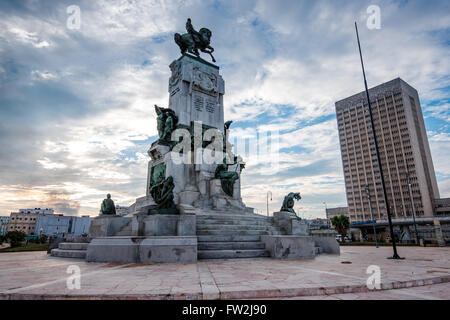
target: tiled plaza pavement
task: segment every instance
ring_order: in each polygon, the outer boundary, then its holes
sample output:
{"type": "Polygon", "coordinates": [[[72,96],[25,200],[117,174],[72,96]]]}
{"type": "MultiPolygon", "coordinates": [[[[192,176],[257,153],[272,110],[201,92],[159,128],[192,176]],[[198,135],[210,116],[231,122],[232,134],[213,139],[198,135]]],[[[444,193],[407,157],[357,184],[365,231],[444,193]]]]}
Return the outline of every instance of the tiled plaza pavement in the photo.
{"type": "MultiPolygon", "coordinates": [[[[333,298],[342,299],[349,297],[364,299],[382,297],[389,299],[389,292],[401,292],[396,290],[368,292],[366,281],[369,276],[366,272],[369,265],[378,265],[381,271],[381,289],[387,289],[423,286],[409,295],[410,299],[418,298],[413,294],[420,293],[420,289],[433,291],[437,284],[450,282],[450,248],[399,247],[399,253],[405,260],[385,259],[393,253],[391,247],[348,247],[342,246],[340,255],[321,255],[314,259],[292,260],[281,260],[266,258],[211,261],[202,261],[196,264],[159,264],[151,265],[129,264],[88,263],[82,260],[49,257],[45,252],[0,253],[0,299],[170,299],[231,299],[292,297],[333,298]],[[81,271],[81,289],[68,290],[66,282],[69,275],[66,269],[71,265],[78,265],[81,271]]],[[[447,285],[438,298],[449,298],[447,285]]],[[[402,299],[408,298],[406,293],[402,299]]]]}
{"type": "Polygon", "coordinates": [[[441,283],[432,285],[389,290],[383,290],[367,292],[352,293],[328,295],[316,296],[306,296],[283,298],[272,298],[272,299],[295,300],[450,300],[450,283],[441,283]]]}

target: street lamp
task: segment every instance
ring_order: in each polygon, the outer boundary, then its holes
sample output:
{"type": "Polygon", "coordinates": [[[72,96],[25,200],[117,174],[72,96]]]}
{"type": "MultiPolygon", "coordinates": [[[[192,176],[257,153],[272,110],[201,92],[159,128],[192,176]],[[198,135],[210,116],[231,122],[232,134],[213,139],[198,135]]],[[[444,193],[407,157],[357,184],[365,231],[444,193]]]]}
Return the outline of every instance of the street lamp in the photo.
{"type": "Polygon", "coordinates": [[[323,202],[323,203],[325,206],[326,217],[327,221],[327,226],[329,230],[330,227],[330,221],[328,217],[327,206],[326,202],[323,202]]]}
{"type": "Polygon", "coordinates": [[[267,212],[267,216],[269,216],[269,193],[270,195],[270,201],[272,201],[272,192],[270,191],[268,191],[266,195],[267,212]]]}
{"type": "Polygon", "coordinates": [[[415,217],[415,209],[413,199],[412,191],[411,187],[411,183],[409,175],[409,172],[406,173],[410,197],[411,205],[412,209],[413,221],[415,231],[416,239],[416,244],[419,245],[419,239],[415,217]]]}
{"type": "Polygon", "coordinates": [[[378,248],[378,244],[376,232],[376,225],[375,227],[376,222],[374,219],[373,215],[373,211],[371,201],[369,186],[368,184],[365,185],[367,197],[369,204],[371,219],[373,223],[373,226],[374,236],[376,244],[376,248],[378,248]]]}

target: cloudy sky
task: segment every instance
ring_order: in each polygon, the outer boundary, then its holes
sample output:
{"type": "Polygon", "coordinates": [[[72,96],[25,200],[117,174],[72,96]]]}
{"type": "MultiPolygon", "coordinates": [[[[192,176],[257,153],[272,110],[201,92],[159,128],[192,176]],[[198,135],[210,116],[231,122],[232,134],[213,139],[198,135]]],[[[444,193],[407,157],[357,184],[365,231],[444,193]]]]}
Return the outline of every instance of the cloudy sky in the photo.
{"type": "Polygon", "coordinates": [[[358,21],[370,87],[400,76],[419,91],[441,196],[450,198],[450,60],[450,7],[448,1],[273,1],[231,0],[75,1],[1,0],[0,5],[0,216],[19,208],[34,207],[53,207],[58,212],[73,215],[95,215],[106,193],[112,193],[116,204],[129,205],[145,193],[148,146],[157,138],[154,104],[168,106],[169,63],[180,56],[173,39],[174,32],[185,32],[186,17],[191,17],[195,28],[208,27],[213,31],[212,45],[226,85],[225,120],[233,120],[232,133],[236,136],[252,136],[257,131],[277,130],[280,134],[279,154],[281,161],[277,173],[261,171],[265,159],[253,159],[251,154],[244,157],[248,164],[242,178],[242,191],[245,204],[265,213],[266,191],[272,191],[271,211],[279,209],[283,195],[290,191],[301,191],[303,198],[295,207],[302,217],[324,216],[324,201],[328,207],[346,205],[344,184],[334,106],[334,102],[363,90],[363,85],[353,23],[358,21]],[[380,6],[381,29],[370,29],[365,25],[369,15],[366,10],[372,4],[380,6]],[[66,8],[76,4],[80,9],[80,29],[73,29],[74,23],[66,8]]]}

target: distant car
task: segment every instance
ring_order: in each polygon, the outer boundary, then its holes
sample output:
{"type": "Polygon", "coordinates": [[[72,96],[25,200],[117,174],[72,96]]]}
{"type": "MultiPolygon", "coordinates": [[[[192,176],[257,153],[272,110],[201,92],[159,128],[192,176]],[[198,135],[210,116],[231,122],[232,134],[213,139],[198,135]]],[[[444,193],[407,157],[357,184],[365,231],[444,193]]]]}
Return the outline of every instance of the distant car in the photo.
{"type": "Polygon", "coordinates": [[[344,242],[348,243],[351,242],[351,239],[346,236],[344,238],[344,242]]]}
{"type": "Polygon", "coordinates": [[[342,242],[342,236],[341,235],[337,235],[335,238],[338,242],[342,242]]]}

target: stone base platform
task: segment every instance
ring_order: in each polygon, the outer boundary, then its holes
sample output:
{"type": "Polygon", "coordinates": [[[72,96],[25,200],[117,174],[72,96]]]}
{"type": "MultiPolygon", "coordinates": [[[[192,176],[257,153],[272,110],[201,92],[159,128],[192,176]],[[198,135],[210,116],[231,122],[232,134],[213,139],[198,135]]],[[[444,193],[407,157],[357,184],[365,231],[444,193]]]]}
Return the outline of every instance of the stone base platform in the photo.
{"type": "MultiPolygon", "coordinates": [[[[312,259],[291,259],[285,260],[265,258],[202,261],[188,264],[175,263],[161,264],[121,263],[91,263],[78,259],[63,259],[50,256],[43,252],[0,253],[0,299],[234,299],[308,297],[312,299],[324,299],[330,295],[345,294],[360,295],[365,292],[382,296],[384,292],[398,291],[393,289],[432,286],[450,282],[448,263],[450,256],[450,248],[398,247],[399,254],[406,259],[402,260],[387,259],[392,253],[392,248],[361,246],[356,247],[342,246],[340,255],[324,254],[312,259]],[[377,265],[381,270],[380,289],[369,290],[366,285],[367,279],[372,274],[367,274],[368,266],[377,265]],[[77,265],[81,272],[80,289],[68,289],[67,284],[69,266],[77,265]]],[[[420,295],[414,294],[409,299],[421,299],[420,295]]],[[[447,290],[447,295],[439,297],[450,300],[450,294],[447,290]]]]}
{"type": "Polygon", "coordinates": [[[136,263],[150,264],[157,263],[193,263],[197,261],[197,237],[193,236],[179,236],[137,237],[123,236],[125,237],[108,237],[96,238],[91,241],[87,247],[86,257],[86,261],[91,262],[105,262],[136,263]]]}

